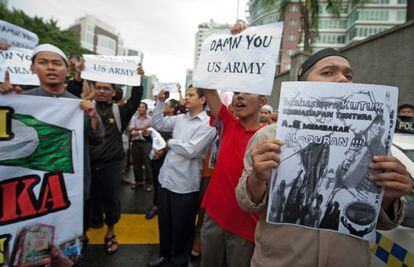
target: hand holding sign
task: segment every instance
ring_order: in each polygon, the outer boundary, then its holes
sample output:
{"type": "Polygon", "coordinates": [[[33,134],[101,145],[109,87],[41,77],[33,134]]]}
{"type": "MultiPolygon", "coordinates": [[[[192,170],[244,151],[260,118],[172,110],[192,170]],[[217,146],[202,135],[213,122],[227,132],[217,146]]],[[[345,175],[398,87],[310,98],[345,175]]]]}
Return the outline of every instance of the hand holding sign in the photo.
{"type": "Polygon", "coordinates": [[[165,102],[166,98],[165,92],[164,90],[160,90],[160,91],[157,96],[157,100],[161,102],[165,102]]]}
{"type": "Polygon", "coordinates": [[[230,30],[231,34],[235,35],[240,33],[245,30],[248,26],[247,24],[243,23],[237,23],[231,27],[230,26],[230,30]]]}
{"type": "Polygon", "coordinates": [[[10,48],[11,45],[7,43],[0,43],[0,50],[5,51],[10,48]]]}
{"type": "Polygon", "coordinates": [[[383,171],[375,175],[370,175],[369,179],[376,181],[377,185],[384,188],[384,196],[382,206],[386,211],[395,199],[402,197],[400,196],[408,195],[413,187],[413,183],[411,179],[410,180],[410,175],[406,168],[397,158],[390,156],[374,156],[374,161],[370,166],[371,169],[378,170],[383,171]]]}
{"type": "Polygon", "coordinates": [[[9,71],[6,70],[5,75],[5,79],[4,83],[0,83],[0,92],[1,94],[5,94],[13,92],[18,94],[22,92],[22,88],[20,86],[12,85],[10,82],[10,76],[9,71]]]}

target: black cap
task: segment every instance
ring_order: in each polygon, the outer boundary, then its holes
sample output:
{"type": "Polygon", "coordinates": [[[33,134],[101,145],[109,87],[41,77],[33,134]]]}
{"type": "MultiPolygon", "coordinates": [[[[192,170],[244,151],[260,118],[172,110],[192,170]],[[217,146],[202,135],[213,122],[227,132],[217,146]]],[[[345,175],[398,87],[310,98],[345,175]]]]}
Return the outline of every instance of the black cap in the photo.
{"type": "Polygon", "coordinates": [[[303,63],[299,69],[298,74],[298,80],[300,80],[300,79],[304,73],[309,70],[312,66],[322,59],[326,57],[333,56],[339,56],[344,58],[349,61],[345,56],[341,54],[336,50],[332,48],[327,48],[317,52],[312,55],[303,63]]]}

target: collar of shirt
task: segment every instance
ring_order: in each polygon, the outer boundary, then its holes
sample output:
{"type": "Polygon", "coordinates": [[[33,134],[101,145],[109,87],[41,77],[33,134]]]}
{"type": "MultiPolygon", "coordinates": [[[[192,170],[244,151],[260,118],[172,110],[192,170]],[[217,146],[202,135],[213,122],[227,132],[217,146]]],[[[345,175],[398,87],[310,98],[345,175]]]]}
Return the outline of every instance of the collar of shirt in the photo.
{"type": "Polygon", "coordinates": [[[62,93],[58,94],[53,94],[45,90],[44,88],[40,87],[39,88],[39,94],[40,96],[55,97],[71,97],[67,91],[65,89],[62,93]]]}
{"type": "Polygon", "coordinates": [[[149,119],[151,118],[147,115],[142,116],[138,114],[136,114],[137,119],[144,120],[149,119]]]}
{"type": "Polygon", "coordinates": [[[205,119],[209,119],[208,115],[207,115],[206,111],[203,111],[199,113],[195,116],[191,117],[189,112],[184,115],[184,116],[190,120],[197,118],[199,118],[202,122],[205,119]]]}

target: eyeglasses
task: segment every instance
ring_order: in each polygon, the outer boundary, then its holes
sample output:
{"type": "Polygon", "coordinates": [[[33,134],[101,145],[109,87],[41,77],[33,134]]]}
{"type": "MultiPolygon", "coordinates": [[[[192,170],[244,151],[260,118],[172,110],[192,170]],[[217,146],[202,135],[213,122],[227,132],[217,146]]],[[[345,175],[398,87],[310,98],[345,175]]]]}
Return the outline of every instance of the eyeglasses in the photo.
{"type": "Polygon", "coordinates": [[[98,92],[98,90],[111,91],[112,89],[112,87],[102,86],[98,86],[94,88],[97,90],[98,92]]]}

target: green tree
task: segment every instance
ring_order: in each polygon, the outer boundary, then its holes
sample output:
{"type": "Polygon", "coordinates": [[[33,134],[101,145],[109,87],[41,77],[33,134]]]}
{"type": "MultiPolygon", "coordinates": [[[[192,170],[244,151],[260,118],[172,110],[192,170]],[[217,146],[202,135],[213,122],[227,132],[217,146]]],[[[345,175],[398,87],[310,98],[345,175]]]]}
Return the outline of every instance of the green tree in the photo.
{"type": "Polygon", "coordinates": [[[0,19],[16,25],[29,30],[37,34],[39,38],[39,44],[45,43],[49,43],[54,45],[60,48],[68,55],[72,53],[75,53],[79,55],[88,53],[92,53],[92,52],[81,47],[80,43],[77,39],[73,32],[67,29],[62,31],[57,24],[57,20],[50,19],[46,20],[36,16],[35,17],[31,17],[24,13],[23,11],[14,9],[13,10],[9,10],[4,0],[0,0],[0,19]]]}
{"type": "MultiPolygon", "coordinates": [[[[322,1],[314,0],[264,0],[265,6],[270,6],[279,10],[279,14],[282,19],[287,8],[291,4],[295,3],[295,4],[299,5],[301,16],[301,28],[303,35],[304,51],[311,53],[312,51],[312,45],[315,41],[318,36],[318,30],[319,14],[322,7],[320,3],[322,1]]],[[[326,0],[326,10],[332,14],[334,19],[339,19],[342,4],[342,0],[326,0]]],[[[367,0],[352,0],[352,6],[357,5],[363,4],[367,0]]]]}

